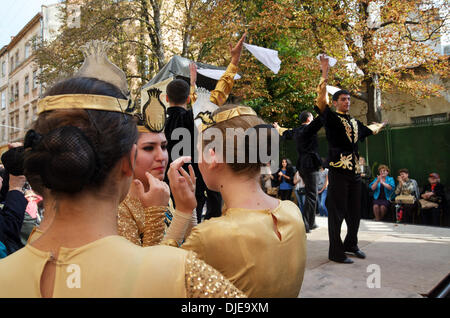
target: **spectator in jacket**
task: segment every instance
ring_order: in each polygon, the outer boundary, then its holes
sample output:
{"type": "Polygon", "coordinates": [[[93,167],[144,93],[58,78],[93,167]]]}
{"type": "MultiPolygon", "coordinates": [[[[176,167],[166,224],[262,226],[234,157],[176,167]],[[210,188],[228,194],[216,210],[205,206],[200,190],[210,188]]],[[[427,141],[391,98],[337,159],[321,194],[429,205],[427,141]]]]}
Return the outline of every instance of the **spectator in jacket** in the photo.
{"type": "Polygon", "coordinates": [[[288,164],[288,162],[287,158],[283,158],[282,160],[280,169],[276,172],[276,176],[279,183],[279,191],[280,199],[283,200],[290,200],[292,193],[293,188],[294,171],[293,167],[292,166],[288,164]]]}
{"type": "Polygon", "coordinates": [[[390,206],[390,201],[394,192],[395,186],[395,182],[393,178],[389,176],[389,168],[385,165],[380,165],[378,169],[378,176],[374,179],[370,185],[371,189],[374,191],[373,198],[374,198],[373,205],[373,211],[376,221],[382,221],[386,213],[390,206]]]}
{"type": "Polygon", "coordinates": [[[9,177],[9,191],[7,192],[3,207],[0,211],[0,241],[3,252],[0,254],[5,255],[5,250],[8,255],[13,253],[23,247],[20,237],[21,229],[23,223],[25,211],[28,202],[25,198],[23,190],[22,190],[26,180],[25,176],[15,176],[11,174],[9,177]]]}
{"type": "Polygon", "coordinates": [[[414,199],[413,203],[398,202],[396,198],[396,205],[397,221],[407,223],[412,223],[413,219],[414,211],[416,211],[420,193],[418,187],[416,180],[409,178],[409,173],[408,169],[404,168],[399,170],[399,176],[397,177],[398,183],[395,192],[395,196],[410,196],[414,199]]]}
{"type": "Polygon", "coordinates": [[[438,207],[431,208],[427,209],[421,209],[423,224],[428,225],[440,226],[440,217],[441,211],[446,211],[447,206],[447,202],[445,194],[445,190],[444,186],[440,182],[440,176],[436,173],[430,173],[428,179],[428,184],[424,188],[421,194],[421,198],[434,203],[438,204],[438,207]]]}

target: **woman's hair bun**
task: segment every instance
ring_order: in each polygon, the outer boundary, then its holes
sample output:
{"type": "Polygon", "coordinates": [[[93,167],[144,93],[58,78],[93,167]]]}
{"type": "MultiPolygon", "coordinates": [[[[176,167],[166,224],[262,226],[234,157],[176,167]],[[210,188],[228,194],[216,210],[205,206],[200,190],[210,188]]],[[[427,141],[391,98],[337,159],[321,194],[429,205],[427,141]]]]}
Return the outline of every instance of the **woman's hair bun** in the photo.
{"type": "Polygon", "coordinates": [[[25,160],[25,174],[40,175],[43,185],[47,188],[58,192],[75,193],[81,191],[85,185],[91,183],[96,174],[99,165],[97,156],[94,148],[88,138],[79,128],[72,126],[63,126],[51,131],[40,139],[38,143],[34,143],[32,149],[29,149],[25,160]]]}

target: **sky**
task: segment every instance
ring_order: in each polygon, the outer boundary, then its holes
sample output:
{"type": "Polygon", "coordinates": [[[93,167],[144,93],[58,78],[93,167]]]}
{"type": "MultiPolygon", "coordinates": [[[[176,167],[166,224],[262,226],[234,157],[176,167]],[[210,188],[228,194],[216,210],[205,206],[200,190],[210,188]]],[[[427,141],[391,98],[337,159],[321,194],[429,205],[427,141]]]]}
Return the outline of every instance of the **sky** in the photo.
{"type": "Polygon", "coordinates": [[[17,35],[20,31],[37,13],[41,11],[41,5],[46,5],[58,3],[58,0],[0,0],[0,48],[10,43],[11,37],[17,35]]]}

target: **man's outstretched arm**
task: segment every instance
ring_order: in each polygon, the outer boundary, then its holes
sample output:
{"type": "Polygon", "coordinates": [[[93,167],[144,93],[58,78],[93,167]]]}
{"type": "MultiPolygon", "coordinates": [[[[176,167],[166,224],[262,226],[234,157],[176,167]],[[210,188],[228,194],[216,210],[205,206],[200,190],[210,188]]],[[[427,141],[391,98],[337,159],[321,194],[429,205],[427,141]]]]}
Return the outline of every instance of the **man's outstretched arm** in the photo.
{"type": "Polygon", "coordinates": [[[324,113],[323,112],[329,104],[329,102],[326,88],[328,80],[328,74],[329,66],[328,59],[323,56],[320,57],[320,64],[322,73],[321,78],[321,79],[317,88],[317,90],[318,96],[316,100],[316,104],[319,109],[320,113],[324,113]]]}

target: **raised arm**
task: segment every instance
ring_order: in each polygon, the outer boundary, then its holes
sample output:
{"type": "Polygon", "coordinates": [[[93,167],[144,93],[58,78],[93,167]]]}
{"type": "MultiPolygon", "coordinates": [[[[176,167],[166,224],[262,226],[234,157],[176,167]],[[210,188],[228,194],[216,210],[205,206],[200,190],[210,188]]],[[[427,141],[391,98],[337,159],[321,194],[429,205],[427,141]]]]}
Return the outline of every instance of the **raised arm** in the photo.
{"type": "Polygon", "coordinates": [[[234,78],[238,70],[238,66],[247,32],[244,33],[244,34],[235,46],[233,47],[231,43],[229,44],[231,57],[231,61],[226,70],[216,85],[215,89],[211,92],[211,96],[210,101],[220,107],[225,103],[234,85],[234,78]]]}
{"type": "Polygon", "coordinates": [[[322,73],[321,78],[321,79],[317,88],[317,91],[318,95],[316,100],[316,104],[322,114],[329,103],[326,89],[328,78],[328,73],[329,67],[328,58],[326,58],[322,55],[320,58],[320,64],[322,73]]]}
{"type": "Polygon", "coordinates": [[[286,128],[280,127],[277,122],[274,122],[273,127],[276,129],[280,136],[283,136],[284,132],[288,131],[290,129],[286,128]]]}

